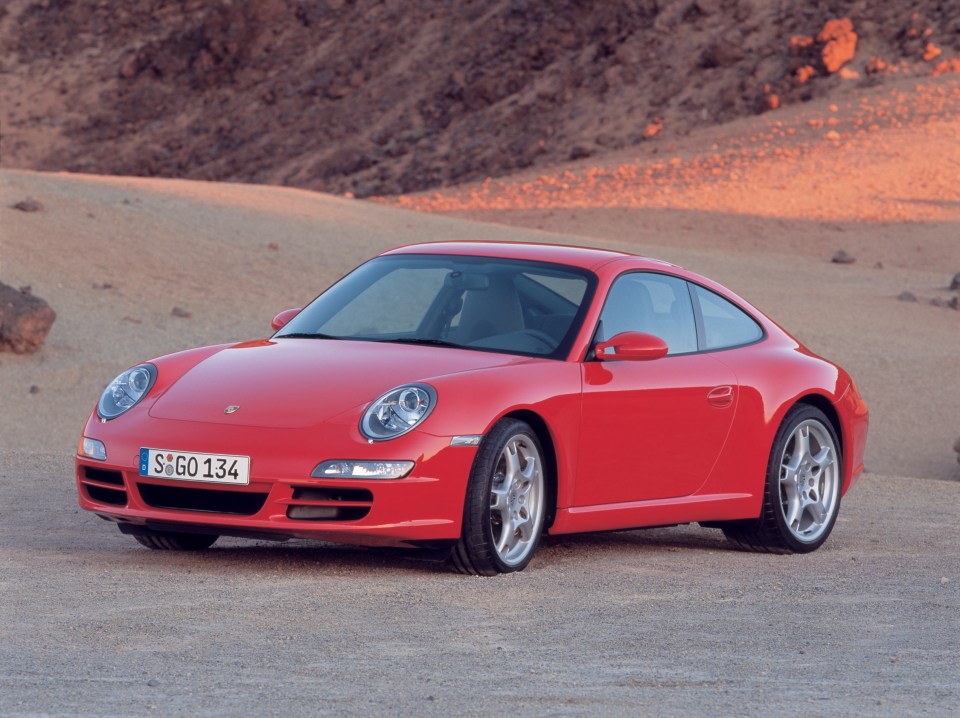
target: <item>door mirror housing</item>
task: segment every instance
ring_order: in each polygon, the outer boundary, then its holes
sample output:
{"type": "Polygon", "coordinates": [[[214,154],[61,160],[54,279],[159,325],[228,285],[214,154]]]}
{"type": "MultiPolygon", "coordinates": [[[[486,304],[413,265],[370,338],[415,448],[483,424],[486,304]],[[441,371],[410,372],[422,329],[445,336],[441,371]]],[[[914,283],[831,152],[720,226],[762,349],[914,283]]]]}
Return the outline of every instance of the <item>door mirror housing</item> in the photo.
{"type": "Polygon", "coordinates": [[[619,360],[651,360],[660,358],[668,354],[668,346],[664,340],[654,335],[645,333],[628,331],[617,334],[605,341],[597,343],[595,347],[595,355],[597,359],[602,361],[619,360]],[[613,349],[612,353],[604,353],[609,349],[613,349]]]}
{"type": "Polygon", "coordinates": [[[293,309],[289,309],[279,313],[272,319],[271,324],[274,331],[281,329],[285,325],[295,316],[301,311],[301,308],[295,308],[293,309]]]}

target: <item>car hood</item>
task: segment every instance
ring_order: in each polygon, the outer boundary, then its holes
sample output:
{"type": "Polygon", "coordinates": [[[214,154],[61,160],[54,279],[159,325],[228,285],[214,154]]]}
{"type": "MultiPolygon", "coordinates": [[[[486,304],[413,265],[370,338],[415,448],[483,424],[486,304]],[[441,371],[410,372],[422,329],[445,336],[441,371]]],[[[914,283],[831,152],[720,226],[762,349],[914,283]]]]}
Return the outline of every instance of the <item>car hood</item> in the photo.
{"type": "Polygon", "coordinates": [[[368,404],[385,392],[399,385],[458,373],[529,362],[529,358],[486,352],[448,348],[342,340],[298,339],[280,339],[251,342],[228,347],[204,359],[188,370],[159,396],[149,411],[150,417],[229,425],[284,428],[301,428],[329,420],[368,404]],[[240,407],[228,415],[225,410],[232,406],[240,407]]]}

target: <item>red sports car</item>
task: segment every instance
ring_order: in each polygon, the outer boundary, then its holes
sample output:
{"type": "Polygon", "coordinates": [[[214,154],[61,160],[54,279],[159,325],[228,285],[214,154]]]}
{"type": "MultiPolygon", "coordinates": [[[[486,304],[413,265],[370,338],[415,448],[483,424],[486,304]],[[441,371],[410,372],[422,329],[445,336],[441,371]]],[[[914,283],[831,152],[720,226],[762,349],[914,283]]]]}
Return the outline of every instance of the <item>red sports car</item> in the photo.
{"type": "Polygon", "coordinates": [[[814,354],[738,296],[709,280],[667,262],[599,249],[500,243],[451,242],[410,246],[384,253],[354,270],[305,307],[277,314],[272,338],[182,351],[123,371],[105,390],[85,426],[75,462],[80,503],[151,549],[207,549],[222,535],[283,540],[294,537],[367,545],[420,547],[449,552],[449,564],[460,572],[486,575],[521,570],[531,561],[541,536],[696,522],[718,528],[743,549],[808,553],[823,544],[834,526],[842,497],[861,473],[869,413],[848,373],[814,354]]]}

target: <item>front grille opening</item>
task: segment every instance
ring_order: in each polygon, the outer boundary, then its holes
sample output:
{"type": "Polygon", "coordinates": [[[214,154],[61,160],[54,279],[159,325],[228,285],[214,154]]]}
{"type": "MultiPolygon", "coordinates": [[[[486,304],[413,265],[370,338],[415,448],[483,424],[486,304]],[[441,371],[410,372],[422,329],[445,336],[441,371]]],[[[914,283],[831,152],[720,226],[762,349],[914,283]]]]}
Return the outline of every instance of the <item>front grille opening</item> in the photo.
{"type": "Polygon", "coordinates": [[[336,502],[363,502],[372,503],[373,499],[372,491],[365,489],[341,488],[327,487],[323,488],[309,487],[293,487],[293,500],[336,502]]]}
{"type": "Polygon", "coordinates": [[[93,485],[85,484],[84,487],[91,500],[101,503],[119,506],[125,506],[127,503],[127,495],[125,491],[109,489],[93,485]]]}
{"type": "Polygon", "coordinates": [[[364,518],[370,511],[374,497],[370,490],[338,487],[294,487],[291,505],[287,508],[287,517],[296,520],[321,521],[354,521],[364,518]]]}
{"type": "Polygon", "coordinates": [[[291,519],[300,520],[329,521],[350,521],[362,519],[369,513],[371,507],[345,507],[300,505],[288,507],[287,517],[291,519]]]}
{"type": "Polygon", "coordinates": [[[138,484],[138,489],[144,502],[155,508],[162,508],[253,516],[263,507],[267,497],[266,493],[227,491],[173,487],[148,484],[138,484]]]}
{"type": "Polygon", "coordinates": [[[86,465],[83,469],[85,478],[91,481],[123,487],[124,483],[122,472],[109,470],[93,468],[86,465]]]}

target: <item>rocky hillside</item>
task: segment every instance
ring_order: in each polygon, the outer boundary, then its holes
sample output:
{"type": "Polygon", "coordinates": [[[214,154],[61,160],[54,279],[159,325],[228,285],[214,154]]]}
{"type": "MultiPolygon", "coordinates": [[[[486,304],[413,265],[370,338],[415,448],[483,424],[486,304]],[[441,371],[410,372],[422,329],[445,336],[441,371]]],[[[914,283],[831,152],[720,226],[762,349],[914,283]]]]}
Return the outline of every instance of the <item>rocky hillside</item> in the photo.
{"type": "Polygon", "coordinates": [[[0,9],[0,163],[6,167],[274,183],[364,196],[402,193],[507,173],[538,164],[563,162],[642,142],[665,143],[696,128],[835,93],[853,93],[892,74],[936,74],[960,70],[960,3],[950,0],[677,0],[355,0],[39,0],[8,0],[0,9]]]}

